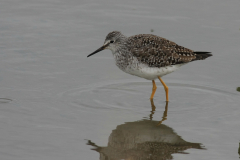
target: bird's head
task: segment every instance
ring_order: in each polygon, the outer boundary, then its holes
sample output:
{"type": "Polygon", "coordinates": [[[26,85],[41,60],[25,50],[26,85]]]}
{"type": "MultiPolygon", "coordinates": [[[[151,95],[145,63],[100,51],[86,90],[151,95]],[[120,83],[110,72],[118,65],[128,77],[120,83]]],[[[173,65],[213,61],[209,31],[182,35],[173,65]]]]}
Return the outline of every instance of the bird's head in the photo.
{"type": "Polygon", "coordinates": [[[126,38],[121,32],[117,31],[112,31],[114,32],[111,32],[107,35],[104,43],[103,46],[98,49],[92,53],[87,56],[88,57],[89,57],[105,49],[109,49],[114,53],[123,43],[126,38]]]}

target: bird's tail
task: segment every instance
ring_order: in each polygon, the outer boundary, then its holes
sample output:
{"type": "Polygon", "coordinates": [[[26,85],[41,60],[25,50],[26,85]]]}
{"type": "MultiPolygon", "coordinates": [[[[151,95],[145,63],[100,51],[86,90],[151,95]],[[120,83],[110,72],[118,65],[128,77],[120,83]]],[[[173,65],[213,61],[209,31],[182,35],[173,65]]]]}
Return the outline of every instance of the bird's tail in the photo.
{"type": "Polygon", "coordinates": [[[211,52],[197,51],[193,52],[196,54],[196,59],[194,60],[203,60],[211,56],[212,56],[211,52]]]}

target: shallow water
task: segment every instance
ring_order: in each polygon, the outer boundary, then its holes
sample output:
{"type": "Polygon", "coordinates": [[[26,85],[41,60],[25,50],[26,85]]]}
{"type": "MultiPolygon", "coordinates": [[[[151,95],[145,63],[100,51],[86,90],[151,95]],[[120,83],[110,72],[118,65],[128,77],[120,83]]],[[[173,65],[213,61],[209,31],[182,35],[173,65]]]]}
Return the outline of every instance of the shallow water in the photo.
{"type": "Polygon", "coordinates": [[[25,0],[13,1],[1,1],[0,10],[0,113],[0,159],[8,160],[57,159],[119,159],[154,158],[171,159],[216,159],[220,160],[233,159],[239,159],[240,121],[240,93],[236,89],[240,84],[239,64],[240,20],[240,1],[234,1],[213,0],[193,1],[182,0],[176,1],[138,1],[134,2],[122,1],[75,1],[52,0],[44,1],[37,0],[30,2],[25,0]],[[164,90],[160,82],[157,82],[157,90],[152,104],[149,99],[152,88],[151,82],[122,72],[115,65],[110,51],[103,51],[89,58],[85,57],[103,44],[106,35],[112,30],[119,30],[127,36],[143,33],[152,33],[169,39],[179,44],[194,50],[211,51],[214,56],[202,61],[198,61],[185,65],[175,72],[162,78],[169,87],[169,95],[170,101],[166,107],[164,90]]]}

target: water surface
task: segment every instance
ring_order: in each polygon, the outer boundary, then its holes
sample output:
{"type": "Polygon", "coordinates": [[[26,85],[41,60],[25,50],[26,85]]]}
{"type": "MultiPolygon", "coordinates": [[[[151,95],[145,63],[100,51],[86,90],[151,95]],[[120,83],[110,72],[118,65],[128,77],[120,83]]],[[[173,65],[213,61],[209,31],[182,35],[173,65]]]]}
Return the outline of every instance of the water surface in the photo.
{"type": "Polygon", "coordinates": [[[60,0],[34,1],[21,0],[17,1],[5,0],[0,2],[0,113],[0,158],[5,160],[80,159],[111,159],[144,158],[155,157],[169,159],[183,159],[187,160],[198,159],[204,160],[215,159],[221,160],[232,159],[239,159],[240,121],[240,93],[235,89],[240,86],[239,64],[240,20],[240,1],[213,0],[193,1],[184,0],[174,1],[138,1],[134,2],[124,1],[80,1],[74,0],[66,1],[60,0]],[[149,99],[152,88],[151,82],[122,72],[115,65],[110,51],[103,51],[89,58],[85,57],[102,45],[107,34],[114,30],[118,30],[128,36],[143,33],[155,34],[169,39],[188,48],[199,51],[211,51],[213,56],[203,61],[198,61],[185,65],[179,70],[162,78],[169,87],[169,97],[170,101],[166,111],[165,93],[161,83],[157,82],[157,89],[154,99],[155,110],[149,99]]]}

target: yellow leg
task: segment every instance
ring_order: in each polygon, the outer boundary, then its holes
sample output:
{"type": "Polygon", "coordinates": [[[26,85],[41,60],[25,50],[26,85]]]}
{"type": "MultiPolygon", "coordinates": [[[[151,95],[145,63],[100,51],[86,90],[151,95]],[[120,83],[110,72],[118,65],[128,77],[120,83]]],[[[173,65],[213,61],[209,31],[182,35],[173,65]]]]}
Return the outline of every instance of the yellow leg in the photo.
{"type": "Polygon", "coordinates": [[[162,77],[158,77],[158,78],[161,82],[164,87],[166,94],[166,101],[168,102],[169,101],[168,96],[168,88],[166,84],[165,84],[161,78],[162,77]]]}
{"type": "Polygon", "coordinates": [[[156,91],[157,87],[154,80],[152,80],[153,85],[152,92],[150,99],[152,100],[156,91]]]}

